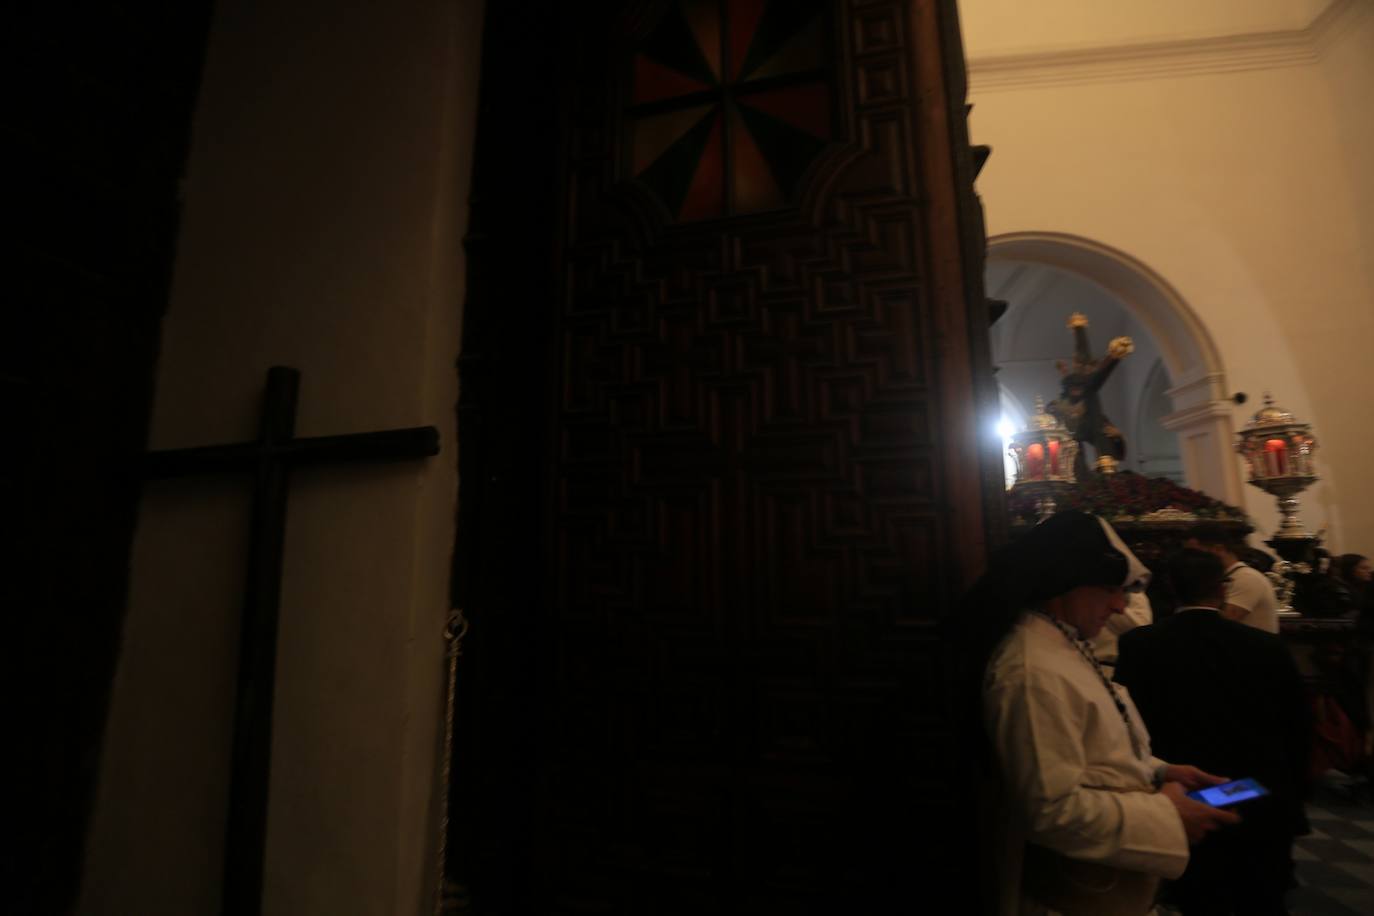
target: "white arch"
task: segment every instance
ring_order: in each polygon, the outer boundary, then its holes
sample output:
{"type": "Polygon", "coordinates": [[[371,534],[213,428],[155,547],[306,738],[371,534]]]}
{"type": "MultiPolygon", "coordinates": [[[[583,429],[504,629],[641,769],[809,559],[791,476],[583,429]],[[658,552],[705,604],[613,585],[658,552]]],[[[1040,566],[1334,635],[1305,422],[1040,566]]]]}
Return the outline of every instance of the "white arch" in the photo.
{"type": "MultiPolygon", "coordinates": [[[[1050,232],[1015,232],[991,237],[988,243],[988,259],[1037,263],[1056,267],[1091,280],[1127,304],[1158,341],[1163,359],[1176,388],[1213,376],[1219,384],[1225,377],[1219,352],[1202,322],[1174,288],[1161,276],[1138,259],[1111,247],[1079,236],[1050,232]]],[[[1218,385],[1215,393],[1224,397],[1224,388],[1218,385]]]]}
{"type": "Polygon", "coordinates": [[[1126,253],[1090,239],[1065,233],[1026,231],[993,236],[988,243],[988,261],[1024,262],[1052,266],[1094,282],[1126,305],[1154,336],[1173,385],[1168,391],[1174,412],[1162,420],[1166,427],[1178,433],[1189,484],[1231,504],[1242,504],[1244,496],[1232,444],[1231,404],[1220,353],[1202,321],[1172,285],[1149,266],[1126,253]]]}

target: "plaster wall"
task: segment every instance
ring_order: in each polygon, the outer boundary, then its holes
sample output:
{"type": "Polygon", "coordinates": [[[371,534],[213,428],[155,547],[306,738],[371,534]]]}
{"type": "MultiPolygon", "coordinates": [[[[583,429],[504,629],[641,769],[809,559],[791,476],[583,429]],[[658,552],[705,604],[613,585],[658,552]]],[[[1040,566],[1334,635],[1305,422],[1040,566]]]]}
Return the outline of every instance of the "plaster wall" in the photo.
{"type": "MultiPolygon", "coordinates": [[[[252,439],[268,367],[282,363],[303,372],[296,432],[304,437],[429,424],[441,429],[442,454],[420,463],[298,471],[291,489],[285,552],[264,913],[398,914],[430,912],[439,817],[435,798],[445,667],[443,641],[457,482],[454,409],[464,267],[461,253],[474,123],[482,6],[480,0],[402,0],[384,5],[306,0],[264,4],[218,2],[194,128],[175,281],[164,328],[150,447],[167,448],[252,439]]],[[[147,486],[135,538],[129,611],[113,696],[79,908],[84,914],[183,914],[218,912],[239,618],[251,491],[243,481],[190,479],[147,486]]]]}
{"type": "MultiPolygon", "coordinates": [[[[1164,277],[1199,318],[1220,351],[1226,392],[1245,391],[1252,400],[1233,414],[1237,430],[1257,407],[1264,390],[1316,427],[1323,481],[1304,495],[1304,521],[1312,528],[1327,526],[1329,548],[1374,551],[1374,490],[1364,485],[1365,465],[1374,441],[1365,404],[1374,376],[1369,350],[1374,330],[1374,175],[1367,163],[1374,136],[1374,14],[1365,0],[1342,4],[1343,11],[1305,62],[1226,69],[1223,48],[1208,69],[1172,72],[1167,63],[1126,75],[1086,71],[1043,81],[979,85],[980,21],[986,21],[984,0],[965,0],[963,17],[971,70],[972,138],[995,150],[978,181],[991,237],[1015,232],[1055,232],[1084,237],[1128,253],[1164,277]]],[[[1265,536],[1278,525],[1273,499],[1246,486],[1246,507],[1265,536]]]]}

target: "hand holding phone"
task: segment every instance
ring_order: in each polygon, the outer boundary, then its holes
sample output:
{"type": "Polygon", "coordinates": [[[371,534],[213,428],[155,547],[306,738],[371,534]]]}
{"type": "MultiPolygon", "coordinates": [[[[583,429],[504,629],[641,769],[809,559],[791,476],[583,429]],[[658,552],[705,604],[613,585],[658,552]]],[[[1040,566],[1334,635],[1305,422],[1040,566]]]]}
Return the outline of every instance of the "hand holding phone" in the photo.
{"type": "Polygon", "coordinates": [[[1241,817],[1235,811],[1216,807],[1189,797],[1181,782],[1169,781],[1160,789],[1160,794],[1169,799],[1176,809],[1190,844],[1195,844],[1202,841],[1210,832],[1241,822],[1241,817]]]}
{"type": "Polygon", "coordinates": [[[1232,781],[1188,792],[1187,796],[1192,799],[1216,807],[1226,807],[1271,794],[1266,788],[1253,779],[1246,778],[1232,781]]]}

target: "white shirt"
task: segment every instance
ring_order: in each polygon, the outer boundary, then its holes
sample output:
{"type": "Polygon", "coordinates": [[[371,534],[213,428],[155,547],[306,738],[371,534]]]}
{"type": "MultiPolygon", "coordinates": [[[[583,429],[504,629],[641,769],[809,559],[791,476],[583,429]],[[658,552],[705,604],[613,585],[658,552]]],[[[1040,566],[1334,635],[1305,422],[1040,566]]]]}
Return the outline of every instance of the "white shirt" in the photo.
{"type": "Polygon", "coordinates": [[[1226,602],[1246,610],[1246,615],[1239,618],[1239,622],[1276,635],[1279,631],[1277,596],[1272,585],[1264,574],[1242,562],[1237,562],[1227,570],[1228,578],[1226,593],[1226,602]]]}
{"type": "Polygon", "coordinates": [[[1097,672],[1053,623],[1038,614],[1025,613],[992,656],[986,672],[983,697],[984,721],[998,758],[1005,804],[999,813],[1000,913],[1011,914],[1019,911],[1023,844],[1029,841],[1069,857],[1172,879],[1182,873],[1188,861],[1188,841],[1181,820],[1169,798],[1151,791],[1114,791],[1110,789],[1148,789],[1163,762],[1149,754],[1149,735],[1126,689],[1117,685],[1118,695],[1127,709],[1140,753],[1135,752],[1126,724],[1097,672]]]}

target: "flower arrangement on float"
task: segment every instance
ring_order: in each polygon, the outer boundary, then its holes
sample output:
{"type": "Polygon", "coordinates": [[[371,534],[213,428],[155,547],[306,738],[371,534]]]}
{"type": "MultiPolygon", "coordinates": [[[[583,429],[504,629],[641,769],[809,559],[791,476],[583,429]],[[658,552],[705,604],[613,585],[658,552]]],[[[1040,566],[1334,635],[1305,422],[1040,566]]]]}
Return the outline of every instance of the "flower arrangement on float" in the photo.
{"type": "MultiPolygon", "coordinates": [[[[1080,510],[1101,516],[1113,522],[1165,523],[1172,524],[1204,520],[1237,522],[1249,526],[1249,521],[1244,511],[1200,492],[1183,487],[1165,477],[1150,477],[1130,471],[1120,471],[1110,475],[1095,475],[1057,493],[1057,508],[1080,510]]],[[[1007,495],[1007,504],[1012,523],[1034,523],[1040,516],[1040,500],[1034,491],[1014,486],[1007,495]]]]}

